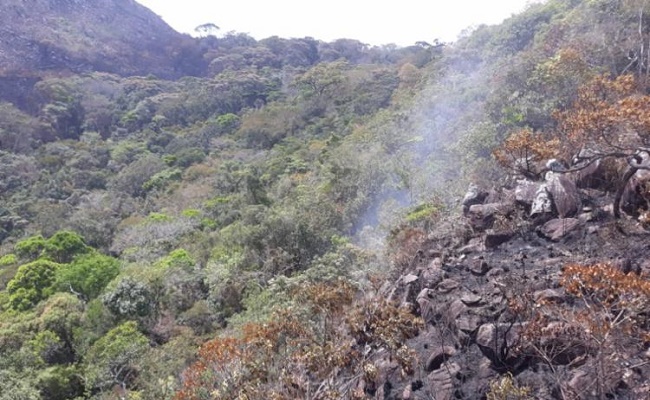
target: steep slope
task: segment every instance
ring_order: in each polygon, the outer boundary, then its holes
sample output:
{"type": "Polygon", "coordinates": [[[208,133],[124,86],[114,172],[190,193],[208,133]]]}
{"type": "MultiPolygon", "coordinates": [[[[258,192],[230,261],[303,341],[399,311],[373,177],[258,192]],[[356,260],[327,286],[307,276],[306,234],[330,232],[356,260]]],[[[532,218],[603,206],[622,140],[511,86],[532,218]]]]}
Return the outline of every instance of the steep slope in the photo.
{"type": "Polygon", "coordinates": [[[155,74],[164,77],[178,76],[184,72],[175,67],[175,59],[180,54],[179,49],[193,41],[190,37],[177,33],[153,13],[133,0],[39,0],[27,2],[19,0],[8,0],[3,2],[0,18],[0,76],[38,76],[48,73],[103,71],[122,75],[155,74]]]}

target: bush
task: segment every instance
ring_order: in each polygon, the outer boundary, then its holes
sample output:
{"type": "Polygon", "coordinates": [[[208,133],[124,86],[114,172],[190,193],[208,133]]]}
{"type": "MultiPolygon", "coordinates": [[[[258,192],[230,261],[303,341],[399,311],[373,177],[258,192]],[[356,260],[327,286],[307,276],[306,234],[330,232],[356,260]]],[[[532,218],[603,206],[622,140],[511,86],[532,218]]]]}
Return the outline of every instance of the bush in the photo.
{"type": "Polygon", "coordinates": [[[41,259],[21,266],[14,277],[7,285],[7,291],[10,295],[9,302],[10,307],[19,311],[23,311],[33,307],[39,302],[54,293],[54,285],[56,272],[60,265],[51,261],[41,259]]]}
{"type": "Polygon", "coordinates": [[[68,231],[59,231],[49,238],[45,243],[44,256],[57,262],[62,263],[67,263],[69,262],[78,255],[87,253],[92,250],[90,247],[86,246],[82,237],[76,233],[68,231]]]}
{"type": "Polygon", "coordinates": [[[120,268],[118,260],[98,253],[93,253],[77,257],[69,264],[61,266],[57,271],[56,281],[58,289],[62,291],[70,290],[75,293],[79,293],[87,300],[97,297],[110,281],[112,280],[119,274],[120,268]]]}

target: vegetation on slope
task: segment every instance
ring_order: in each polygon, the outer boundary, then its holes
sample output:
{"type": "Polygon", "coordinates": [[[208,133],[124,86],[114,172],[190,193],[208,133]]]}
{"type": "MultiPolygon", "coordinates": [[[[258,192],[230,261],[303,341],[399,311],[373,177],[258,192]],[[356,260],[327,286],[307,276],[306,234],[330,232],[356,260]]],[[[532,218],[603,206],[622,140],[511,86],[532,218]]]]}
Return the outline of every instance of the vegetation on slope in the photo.
{"type": "MultiPolygon", "coordinates": [[[[347,38],[327,44],[310,38],[255,40],[243,34],[181,40],[183,52],[171,54],[170,71],[130,76],[148,69],[87,68],[80,74],[41,74],[27,95],[13,95],[0,105],[0,199],[0,398],[52,399],[129,397],[150,399],[237,398],[365,398],[377,394],[382,353],[397,361],[399,376],[413,375],[417,356],[407,342],[418,334],[424,322],[411,311],[387,300],[381,284],[407,272],[425,241],[446,234],[449,241],[463,241],[462,232],[445,230],[458,195],[470,180],[508,182],[508,169],[552,155],[567,161],[585,146],[596,152],[622,147],[639,150],[647,133],[648,17],[642,1],[575,1],[537,3],[498,26],[478,28],[451,46],[420,44],[405,48],[371,47],[347,38]],[[373,251],[390,230],[386,255],[373,251]],[[600,85],[603,97],[593,98],[593,85],[600,85]]],[[[75,27],[55,32],[79,51],[74,57],[88,58],[75,27]]],[[[623,176],[625,165],[613,164],[614,175],[623,176]]],[[[143,51],[119,40],[129,51],[143,51]]],[[[35,32],[48,36],[49,25],[35,32]]]]}

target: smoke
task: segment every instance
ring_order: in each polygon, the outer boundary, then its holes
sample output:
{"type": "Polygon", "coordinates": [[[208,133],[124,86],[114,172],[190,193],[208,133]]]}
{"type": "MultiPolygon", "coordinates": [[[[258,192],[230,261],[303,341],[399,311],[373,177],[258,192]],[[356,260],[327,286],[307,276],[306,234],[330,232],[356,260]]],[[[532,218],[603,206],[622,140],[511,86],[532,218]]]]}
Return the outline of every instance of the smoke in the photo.
{"type": "MultiPolygon", "coordinates": [[[[468,175],[477,160],[479,149],[488,148],[491,143],[476,143],[473,139],[484,129],[482,125],[486,118],[485,105],[491,90],[490,83],[493,79],[492,69],[477,55],[477,51],[469,48],[469,37],[445,48],[441,59],[433,61],[422,69],[425,82],[412,105],[391,127],[392,135],[402,138],[403,147],[388,156],[385,162],[391,165],[391,176],[386,189],[378,193],[355,224],[353,230],[356,243],[367,248],[379,249],[391,228],[396,227],[404,218],[409,209],[424,203],[432,203],[453,210],[457,207],[471,179],[468,175]]],[[[482,151],[486,155],[490,151],[482,151]]]]}

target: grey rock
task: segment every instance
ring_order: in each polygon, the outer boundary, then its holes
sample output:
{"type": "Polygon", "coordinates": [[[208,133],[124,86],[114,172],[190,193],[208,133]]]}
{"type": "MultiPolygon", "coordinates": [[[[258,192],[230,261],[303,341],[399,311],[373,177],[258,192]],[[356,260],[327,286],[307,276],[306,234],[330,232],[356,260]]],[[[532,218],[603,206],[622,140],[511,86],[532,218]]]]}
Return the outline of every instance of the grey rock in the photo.
{"type": "Polygon", "coordinates": [[[536,198],[537,194],[543,184],[526,180],[519,180],[515,189],[515,200],[520,203],[527,205],[532,205],[536,198]]]}
{"type": "Polygon", "coordinates": [[[456,354],[456,348],[449,346],[445,346],[439,347],[437,346],[433,351],[429,357],[426,362],[425,368],[429,372],[439,369],[442,365],[445,362],[454,355],[456,354]]]}
{"type": "Polygon", "coordinates": [[[573,218],[565,218],[561,219],[554,219],[547,222],[540,228],[540,233],[547,238],[554,241],[558,241],[564,237],[569,233],[574,230],[580,225],[580,220],[573,218]]]}
{"type": "Polygon", "coordinates": [[[514,211],[514,205],[509,203],[490,203],[486,204],[479,204],[470,206],[467,214],[466,214],[469,219],[470,224],[474,229],[481,230],[490,228],[496,216],[499,215],[506,216],[514,211]]]}
{"type": "Polygon", "coordinates": [[[534,300],[539,303],[542,302],[563,302],[565,298],[564,294],[558,290],[552,289],[547,289],[543,290],[536,291],[533,295],[534,300]]]}
{"type": "Polygon", "coordinates": [[[553,209],[553,204],[549,193],[545,184],[539,186],[539,188],[535,194],[535,197],[531,206],[531,210],[530,215],[533,216],[541,214],[551,213],[553,209]]]}
{"type": "Polygon", "coordinates": [[[478,258],[472,261],[469,267],[470,272],[474,275],[478,276],[482,276],[486,274],[490,269],[490,267],[488,263],[483,259],[478,258]]]}
{"type": "Polygon", "coordinates": [[[499,323],[501,324],[488,323],[480,326],[476,338],[476,343],[483,354],[489,359],[494,362],[503,362],[500,358],[503,350],[509,346],[513,345],[517,339],[521,330],[521,324],[515,324],[499,323]]]}
{"type": "Polygon", "coordinates": [[[482,204],[488,196],[488,192],[480,190],[480,188],[475,184],[470,184],[470,185],[462,201],[463,213],[466,215],[470,207],[474,205],[482,204]]]}
{"type": "Polygon", "coordinates": [[[460,300],[466,305],[471,307],[479,305],[482,301],[482,297],[471,293],[470,293],[462,296],[461,296],[460,300]]]}
{"type": "Polygon", "coordinates": [[[443,363],[440,368],[430,373],[427,377],[427,382],[431,393],[435,394],[435,400],[453,400],[454,385],[453,378],[461,369],[459,365],[453,362],[451,363],[443,363]]]}
{"type": "Polygon", "coordinates": [[[416,275],[412,274],[408,274],[402,278],[402,282],[407,285],[415,282],[420,278],[416,275]]]}
{"type": "Polygon", "coordinates": [[[514,232],[496,232],[492,231],[485,234],[484,244],[486,249],[493,249],[499,246],[504,243],[508,242],[514,236],[514,232]]]}
{"type": "Polygon", "coordinates": [[[556,210],[561,218],[571,217],[577,214],[581,209],[581,199],[576,185],[567,175],[550,172],[548,173],[546,178],[547,182],[547,188],[556,210]]]}
{"type": "Polygon", "coordinates": [[[441,282],[440,283],[437,287],[438,292],[443,293],[448,293],[458,288],[460,285],[457,281],[450,279],[446,279],[441,282]]]}
{"type": "Polygon", "coordinates": [[[472,314],[466,314],[459,317],[456,322],[458,329],[466,333],[470,333],[475,332],[480,325],[481,320],[479,316],[472,314]]]}

